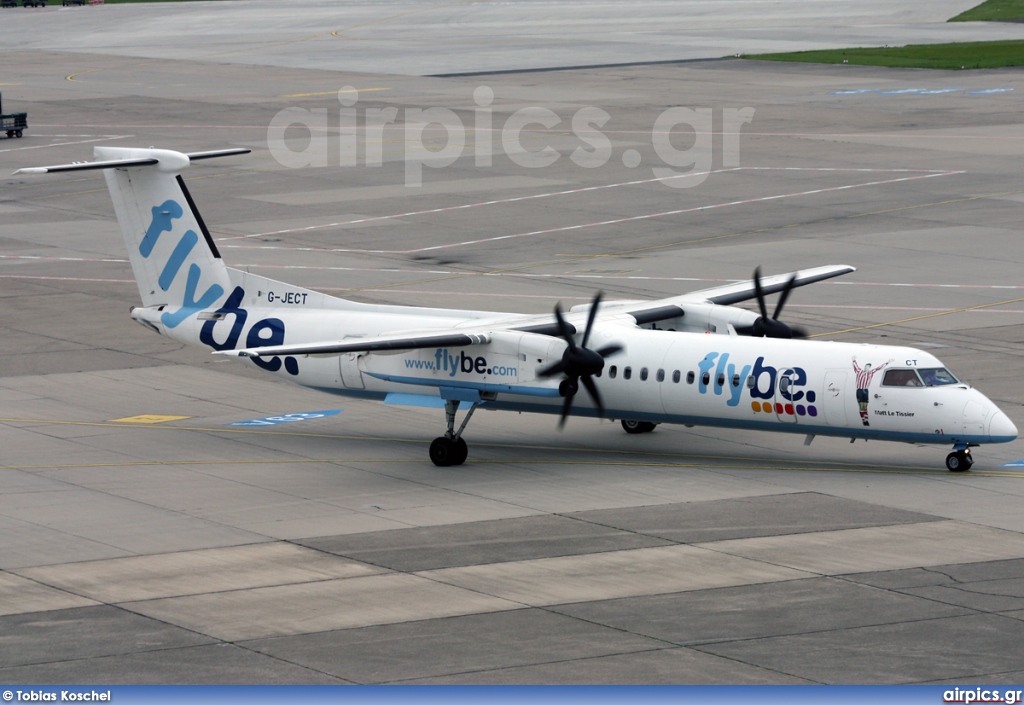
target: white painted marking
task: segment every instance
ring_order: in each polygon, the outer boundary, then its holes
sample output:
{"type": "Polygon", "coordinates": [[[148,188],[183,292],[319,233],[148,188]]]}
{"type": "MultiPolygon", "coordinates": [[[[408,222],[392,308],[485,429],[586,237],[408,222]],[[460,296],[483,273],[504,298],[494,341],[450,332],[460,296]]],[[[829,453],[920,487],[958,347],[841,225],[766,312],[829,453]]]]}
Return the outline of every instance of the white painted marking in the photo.
{"type": "MultiPolygon", "coordinates": [[[[311,231],[321,229],[393,219],[398,219],[516,202],[576,194],[619,187],[640,185],[696,176],[739,171],[812,171],[894,173],[947,173],[939,170],[896,169],[797,167],[737,167],[732,168],[698,172],[692,172],[673,176],[639,180],[592,186],[574,189],[501,199],[493,199],[488,201],[388,215],[333,222],[317,225],[252,234],[218,238],[218,242],[311,231]]],[[[606,221],[606,225],[615,221],[606,221]]]]}
{"type": "Polygon", "coordinates": [[[224,246],[245,249],[280,250],[320,252],[344,252],[362,254],[415,254],[521,238],[547,235],[581,229],[639,221],[688,213],[811,195],[938,177],[963,174],[967,172],[958,171],[933,172],[892,179],[866,182],[826,188],[713,204],[583,224],[579,224],[526,232],[404,250],[373,250],[350,248],[319,248],[311,247],[297,248],[277,246],[251,246],[229,245],[224,246]]]}
{"type": "Polygon", "coordinates": [[[20,147],[5,149],[0,149],[0,153],[7,152],[22,151],[69,145],[90,143],[110,140],[123,139],[135,136],[133,135],[111,135],[107,136],[102,136],[92,139],[53,143],[20,147]]]}
{"type": "MultiPolygon", "coordinates": [[[[309,231],[333,227],[440,213],[508,203],[575,194],[598,190],[657,182],[708,174],[712,171],[704,171],[673,176],[585,187],[582,188],[485,201],[481,202],[409,212],[405,213],[370,217],[311,226],[238,236],[218,238],[218,242],[240,239],[245,239],[309,231]]],[[[741,168],[719,169],[716,173],[737,170],[741,168]]]]}
{"type": "MultiPolygon", "coordinates": [[[[384,268],[302,265],[286,265],[259,263],[239,263],[235,268],[249,268],[320,271],[341,271],[375,273],[393,273],[447,275],[477,275],[487,277],[550,279],[581,279],[659,281],[704,283],[708,284],[737,283],[745,280],[722,278],[678,277],[606,274],[498,272],[482,272],[478,273],[453,270],[425,270],[413,268],[384,268]]],[[[1023,285],[959,284],[887,282],[825,281],[814,286],[854,286],[877,287],[941,288],[1018,290],[1024,289],[1023,285]]],[[[32,255],[0,255],[0,260],[63,261],[86,263],[128,263],[127,259],[70,257],[52,257],[32,255]]],[[[50,279],[76,280],[71,278],[19,275],[0,275],[5,278],[50,279]]],[[[108,280],[85,278],[81,281],[133,281],[129,280],[108,280]]],[[[345,289],[320,289],[340,291],[345,289]]]]}

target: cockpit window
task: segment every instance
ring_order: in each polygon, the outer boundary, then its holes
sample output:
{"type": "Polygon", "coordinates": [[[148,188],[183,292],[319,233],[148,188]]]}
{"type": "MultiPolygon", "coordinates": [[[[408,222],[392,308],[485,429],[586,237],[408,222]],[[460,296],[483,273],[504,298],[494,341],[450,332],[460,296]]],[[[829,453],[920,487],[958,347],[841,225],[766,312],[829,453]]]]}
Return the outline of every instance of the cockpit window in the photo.
{"type": "Polygon", "coordinates": [[[954,384],[960,383],[946,368],[929,368],[927,369],[920,369],[920,374],[926,386],[938,386],[954,384]]]}
{"type": "Polygon", "coordinates": [[[886,371],[882,381],[882,386],[913,387],[922,387],[923,385],[915,370],[911,369],[890,369],[886,371]]]}

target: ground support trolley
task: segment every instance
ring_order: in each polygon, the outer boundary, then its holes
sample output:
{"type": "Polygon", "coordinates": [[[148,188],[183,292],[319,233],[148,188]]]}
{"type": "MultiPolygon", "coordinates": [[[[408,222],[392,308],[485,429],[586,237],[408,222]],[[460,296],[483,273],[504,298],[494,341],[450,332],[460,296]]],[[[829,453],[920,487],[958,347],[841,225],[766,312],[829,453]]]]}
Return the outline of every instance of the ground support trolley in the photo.
{"type": "Polygon", "coordinates": [[[27,113],[15,113],[7,115],[0,115],[0,132],[6,132],[6,136],[10,138],[14,137],[21,138],[24,129],[27,129],[27,113]]]}

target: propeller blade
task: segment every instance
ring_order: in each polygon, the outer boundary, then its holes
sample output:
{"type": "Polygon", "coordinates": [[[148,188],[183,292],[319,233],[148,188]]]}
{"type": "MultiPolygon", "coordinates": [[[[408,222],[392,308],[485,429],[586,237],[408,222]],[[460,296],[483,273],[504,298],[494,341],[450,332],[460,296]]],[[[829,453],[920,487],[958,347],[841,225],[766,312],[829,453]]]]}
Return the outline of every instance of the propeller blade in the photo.
{"type": "Polygon", "coordinates": [[[561,431],[564,426],[572,405],[573,396],[566,396],[564,399],[561,415],[558,425],[558,429],[561,431]]]}
{"type": "Polygon", "coordinates": [[[787,299],[791,291],[793,290],[796,279],[796,274],[793,274],[787,282],[781,293],[774,313],[772,317],[773,319],[778,320],[787,299]]]}
{"type": "Polygon", "coordinates": [[[580,345],[585,348],[587,344],[598,309],[603,296],[603,292],[597,291],[591,305],[584,334],[580,345]]]}
{"type": "Polygon", "coordinates": [[[615,343],[610,344],[598,349],[595,352],[603,358],[606,358],[624,351],[624,347],[622,345],[615,343]]]}
{"type": "Polygon", "coordinates": [[[602,399],[594,382],[591,376],[588,375],[581,378],[581,382],[588,392],[594,402],[597,406],[601,417],[604,417],[605,411],[602,399]]]}
{"type": "Polygon", "coordinates": [[[560,305],[556,304],[554,311],[557,324],[561,335],[565,339],[571,350],[575,350],[577,348],[571,332],[563,316],[560,305]]]}
{"type": "Polygon", "coordinates": [[[761,285],[760,268],[759,266],[754,269],[753,280],[756,297],[760,310],[762,318],[767,319],[768,315],[763,290],[761,285]]]}
{"type": "Polygon", "coordinates": [[[565,372],[565,364],[564,360],[559,360],[537,371],[537,375],[544,378],[553,376],[565,372]]]}

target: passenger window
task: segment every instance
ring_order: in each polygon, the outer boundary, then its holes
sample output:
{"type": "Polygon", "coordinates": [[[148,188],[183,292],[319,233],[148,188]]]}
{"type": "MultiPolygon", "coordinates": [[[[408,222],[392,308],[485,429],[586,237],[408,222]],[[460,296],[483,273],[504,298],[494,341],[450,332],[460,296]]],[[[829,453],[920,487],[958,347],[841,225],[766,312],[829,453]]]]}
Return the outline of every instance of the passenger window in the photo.
{"type": "Polygon", "coordinates": [[[648,378],[648,368],[644,367],[643,367],[640,372],[640,380],[645,382],[648,378]]]}
{"type": "Polygon", "coordinates": [[[623,377],[626,381],[627,380],[631,379],[631,373],[632,371],[630,366],[628,366],[623,368],[623,377]]]}
{"type": "Polygon", "coordinates": [[[725,377],[724,373],[720,373],[717,378],[717,384],[720,388],[725,386],[725,377]]]}
{"type": "Polygon", "coordinates": [[[778,383],[779,391],[784,393],[787,392],[790,384],[790,380],[789,377],[781,376],[778,383]]]}
{"type": "Polygon", "coordinates": [[[737,374],[733,376],[732,381],[732,386],[737,389],[740,385],[740,376],[737,374]]]}
{"type": "Polygon", "coordinates": [[[679,370],[675,370],[672,377],[673,383],[679,383],[681,378],[681,374],[679,370]]]}
{"type": "Polygon", "coordinates": [[[891,369],[886,371],[882,381],[882,386],[893,387],[922,387],[923,385],[916,372],[912,369],[891,369]]]}
{"type": "Polygon", "coordinates": [[[661,382],[663,382],[665,378],[665,373],[664,369],[659,369],[656,376],[656,381],[661,382]]]}
{"type": "Polygon", "coordinates": [[[595,377],[599,377],[599,379],[602,375],[602,370],[598,370],[594,375],[595,377]]]}
{"type": "Polygon", "coordinates": [[[702,382],[706,387],[710,382],[710,374],[709,372],[705,372],[702,376],[702,382]]]}
{"type": "Polygon", "coordinates": [[[688,384],[693,384],[695,380],[695,373],[692,371],[688,371],[686,379],[688,384]]]}
{"type": "Polygon", "coordinates": [[[746,385],[748,389],[753,389],[755,385],[755,377],[751,375],[747,377],[746,385]]]}
{"type": "Polygon", "coordinates": [[[612,379],[616,378],[617,372],[617,366],[613,365],[609,368],[609,378],[612,379]]]}

